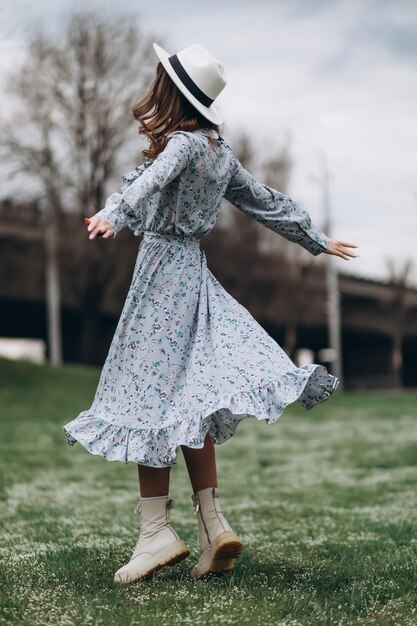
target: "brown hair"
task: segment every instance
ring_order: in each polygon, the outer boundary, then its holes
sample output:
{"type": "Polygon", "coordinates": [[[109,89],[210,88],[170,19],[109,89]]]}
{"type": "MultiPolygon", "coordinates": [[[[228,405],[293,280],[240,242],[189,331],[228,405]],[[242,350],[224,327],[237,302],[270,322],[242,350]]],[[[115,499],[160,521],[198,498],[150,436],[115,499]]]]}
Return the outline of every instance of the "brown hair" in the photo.
{"type": "MultiPolygon", "coordinates": [[[[142,151],[143,156],[153,160],[166,146],[168,133],[179,130],[189,131],[213,129],[219,132],[220,126],[211,122],[202,115],[197,110],[180,91],[167,73],[161,62],[159,62],[156,69],[156,75],[148,91],[132,108],[133,116],[140,123],[138,133],[146,136],[150,142],[149,148],[142,151]]],[[[216,147],[216,139],[208,134],[208,138],[212,147],[216,147]]]]}

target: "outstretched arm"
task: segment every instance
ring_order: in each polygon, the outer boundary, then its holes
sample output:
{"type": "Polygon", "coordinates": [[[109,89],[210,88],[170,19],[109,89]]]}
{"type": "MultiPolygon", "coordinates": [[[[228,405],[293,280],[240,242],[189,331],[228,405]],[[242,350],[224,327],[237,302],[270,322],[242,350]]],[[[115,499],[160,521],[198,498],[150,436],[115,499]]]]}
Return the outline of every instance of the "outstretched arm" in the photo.
{"type": "MultiPolygon", "coordinates": [[[[141,213],[141,202],[166,186],[187,166],[191,152],[191,147],[188,139],[182,131],[174,131],[169,138],[165,148],[149,166],[141,165],[139,174],[134,181],[122,188],[122,193],[113,193],[107,200],[104,208],[92,217],[106,218],[112,228],[114,238],[121,229],[128,224],[133,227],[141,226],[144,217],[141,213]]],[[[99,232],[101,226],[98,219],[97,224],[93,223],[91,229],[93,237],[99,232]]]]}
{"type": "Polygon", "coordinates": [[[114,239],[119,231],[127,225],[134,230],[137,224],[129,218],[127,214],[121,210],[122,196],[123,192],[127,189],[129,185],[141,175],[145,169],[145,164],[136,167],[134,171],[123,176],[124,183],[120,192],[115,192],[107,198],[104,208],[92,216],[89,220],[90,225],[88,229],[91,233],[90,238],[92,239],[99,233],[104,233],[102,238],[108,238],[113,235],[114,239]]]}
{"type": "Polygon", "coordinates": [[[96,213],[94,217],[104,217],[110,225],[113,233],[113,237],[114,239],[120,230],[129,224],[128,216],[121,210],[122,193],[114,192],[107,200],[103,209],[97,213],[96,213]]]}
{"type": "Polygon", "coordinates": [[[313,255],[317,255],[326,250],[330,239],[313,224],[308,213],[286,195],[265,184],[256,181],[252,174],[246,170],[235,156],[234,171],[227,187],[224,197],[238,208],[268,228],[288,239],[301,245],[313,255]]]}
{"type": "Polygon", "coordinates": [[[328,237],[312,223],[309,214],[286,195],[264,184],[260,183],[247,171],[233,153],[234,161],[234,171],[227,188],[224,197],[241,210],[275,232],[294,242],[298,243],[314,255],[324,253],[337,256],[347,260],[359,256],[348,248],[358,248],[356,244],[341,241],[328,237]]]}
{"type": "Polygon", "coordinates": [[[140,205],[143,200],[162,190],[166,186],[174,179],[187,167],[191,154],[191,147],[188,137],[181,131],[177,131],[172,133],[164,149],[138,179],[133,182],[122,194],[122,203],[121,207],[122,211],[133,217],[137,217],[140,210],[140,205]]]}

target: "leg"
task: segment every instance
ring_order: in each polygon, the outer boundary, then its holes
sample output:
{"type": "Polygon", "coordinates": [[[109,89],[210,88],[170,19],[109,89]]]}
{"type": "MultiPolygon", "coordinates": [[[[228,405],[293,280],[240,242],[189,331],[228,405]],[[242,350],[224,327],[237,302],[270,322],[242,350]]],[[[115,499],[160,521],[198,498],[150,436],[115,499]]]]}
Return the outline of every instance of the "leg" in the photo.
{"type": "Polygon", "coordinates": [[[190,552],[188,547],[171,525],[169,518],[169,510],[174,506],[174,501],[168,495],[169,489],[170,467],[162,468],[156,468],[138,464],[138,472],[140,492],[139,503],[135,510],[139,517],[140,525],[140,534],[130,561],[115,573],[114,581],[120,583],[129,583],[153,576],[162,568],[174,565],[188,556],[190,552]]]}
{"type": "Polygon", "coordinates": [[[204,447],[200,449],[194,449],[187,446],[181,446],[192,486],[194,494],[198,491],[207,487],[218,487],[214,444],[208,432],[205,441],[204,447]]]}
{"type": "Polygon", "coordinates": [[[138,472],[140,491],[141,497],[152,497],[168,495],[169,491],[170,472],[171,468],[170,467],[162,468],[156,468],[138,464],[138,472]]]}
{"type": "Polygon", "coordinates": [[[200,578],[210,574],[220,574],[231,571],[234,567],[235,561],[242,549],[242,543],[224,516],[221,510],[219,497],[220,491],[218,487],[214,444],[208,432],[205,439],[204,448],[196,449],[181,445],[194,493],[192,499],[197,515],[199,531],[199,545],[200,553],[198,562],[191,571],[191,577],[200,578]]]}

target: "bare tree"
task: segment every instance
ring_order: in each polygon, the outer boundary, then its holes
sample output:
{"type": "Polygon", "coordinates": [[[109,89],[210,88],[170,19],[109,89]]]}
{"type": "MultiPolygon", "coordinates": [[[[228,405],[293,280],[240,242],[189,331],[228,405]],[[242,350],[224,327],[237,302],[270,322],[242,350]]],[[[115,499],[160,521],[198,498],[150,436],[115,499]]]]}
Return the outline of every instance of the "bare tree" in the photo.
{"type": "MultiPolygon", "coordinates": [[[[231,274],[235,277],[236,292],[239,300],[252,306],[256,306],[259,295],[258,286],[256,280],[256,267],[260,259],[260,248],[263,226],[252,218],[232,205],[231,210],[232,221],[230,234],[232,239],[233,258],[231,270],[231,274]]],[[[243,131],[238,135],[234,145],[234,151],[237,157],[244,167],[252,172],[256,156],[256,152],[249,134],[243,131]]]]}
{"type": "MultiPolygon", "coordinates": [[[[301,279],[301,265],[299,257],[289,251],[291,244],[272,231],[253,221],[253,219],[246,216],[241,221],[240,217],[235,219],[239,234],[239,241],[243,248],[237,256],[240,267],[245,267],[245,274],[247,281],[251,279],[251,295],[260,298],[260,289],[257,285],[261,279],[272,290],[277,290],[277,277],[275,273],[278,265],[286,267],[285,280],[279,287],[283,302],[282,305],[287,313],[284,334],[284,348],[291,357],[295,349],[297,338],[298,301],[299,295],[298,285],[301,279]]],[[[265,152],[267,156],[262,158],[257,167],[257,179],[271,187],[285,193],[287,188],[292,165],[288,143],[281,147],[269,147],[265,152]]],[[[238,157],[247,169],[252,170],[255,165],[255,151],[248,136],[243,134],[237,143],[236,152],[238,157]]],[[[261,299],[266,300],[265,292],[261,299]]],[[[268,295],[272,298],[275,292],[268,295]]]]}
{"type": "MultiPolygon", "coordinates": [[[[282,296],[282,308],[286,310],[285,342],[284,346],[290,355],[295,348],[298,311],[298,283],[301,279],[300,274],[301,267],[298,261],[291,262],[288,242],[250,217],[231,206],[229,210],[231,219],[226,234],[228,241],[226,246],[228,262],[226,267],[219,267],[218,273],[225,277],[226,286],[233,291],[236,298],[251,310],[261,320],[263,312],[276,297],[278,288],[282,296]],[[283,279],[279,282],[278,275],[283,279]],[[282,271],[284,264],[286,269],[282,271]]],[[[256,179],[284,193],[287,187],[292,164],[287,143],[284,147],[270,146],[262,154],[262,158],[258,158],[258,153],[249,135],[242,131],[233,142],[234,152],[244,167],[252,173],[256,179]]],[[[214,265],[219,257],[218,252],[212,256],[214,265]]],[[[215,245],[217,252],[219,248],[219,237],[215,245]]]]}
{"type": "MultiPolygon", "coordinates": [[[[300,302],[300,295],[299,284],[302,279],[302,271],[303,267],[301,261],[303,251],[286,240],[277,241],[277,235],[269,230],[265,235],[263,242],[265,250],[274,258],[280,255],[280,263],[285,265],[285,283],[281,286],[283,298],[283,306],[286,310],[283,347],[289,356],[293,357],[297,342],[297,332],[300,302]]],[[[263,177],[266,184],[285,193],[287,189],[292,166],[292,162],[288,143],[285,143],[276,153],[268,151],[268,156],[262,166],[263,177]]]]}
{"type": "Polygon", "coordinates": [[[292,161],[289,150],[288,144],[286,144],[271,153],[268,150],[268,156],[263,161],[261,167],[263,179],[263,182],[268,185],[275,188],[284,193],[288,186],[292,165],[292,161]]]}
{"type": "Polygon", "coordinates": [[[48,274],[55,285],[55,298],[58,292],[56,260],[58,246],[70,246],[71,252],[67,257],[71,266],[72,288],[79,298],[83,313],[83,331],[81,360],[94,363],[94,349],[101,294],[118,245],[98,240],[91,242],[87,238],[83,218],[102,208],[111,181],[120,166],[119,160],[124,147],[131,156],[133,152],[129,145],[129,128],[133,128],[131,109],[135,95],[149,80],[155,62],[150,53],[152,37],[143,35],[133,19],[128,16],[110,22],[93,13],[80,13],[71,18],[63,34],[54,40],[37,33],[29,40],[26,61],[18,71],[12,73],[8,84],[9,94],[16,102],[16,111],[2,128],[3,159],[16,181],[16,194],[21,186],[28,191],[28,181],[34,182],[31,194],[42,197],[44,206],[44,224],[48,224],[50,263],[48,274]],[[65,216],[75,212],[80,216],[79,227],[75,231],[65,216]],[[17,176],[23,172],[25,176],[23,180],[17,176]]]}
{"type": "MultiPolygon", "coordinates": [[[[258,151],[248,134],[242,131],[234,142],[234,152],[244,167],[254,174],[255,178],[261,182],[285,193],[287,187],[292,164],[287,144],[282,147],[271,145],[265,150],[266,156],[258,157],[258,151]]],[[[232,210],[233,224],[237,236],[241,242],[245,240],[249,241],[252,251],[256,248],[263,250],[282,248],[286,241],[278,238],[274,232],[253,220],[254,219],[234,209],[232,210]]]]}

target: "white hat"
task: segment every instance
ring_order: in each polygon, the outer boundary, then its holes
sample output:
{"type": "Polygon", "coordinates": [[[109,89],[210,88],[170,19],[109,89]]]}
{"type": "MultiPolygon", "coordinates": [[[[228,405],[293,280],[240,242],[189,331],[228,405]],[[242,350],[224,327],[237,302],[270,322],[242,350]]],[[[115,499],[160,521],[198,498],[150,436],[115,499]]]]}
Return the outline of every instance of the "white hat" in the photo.
{"type": "Polygon", "coordinates": [[[191,45],[175,54],[171,55],[157,43],[152,44],[162,64],[170,77],[182,93],[197,110],[206,118],[216,124],[222,124],[222,119],[220,113],[212,103],[224,88],[227,82],[223,65],[205,48],[197,44],[191,45]]]}

